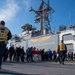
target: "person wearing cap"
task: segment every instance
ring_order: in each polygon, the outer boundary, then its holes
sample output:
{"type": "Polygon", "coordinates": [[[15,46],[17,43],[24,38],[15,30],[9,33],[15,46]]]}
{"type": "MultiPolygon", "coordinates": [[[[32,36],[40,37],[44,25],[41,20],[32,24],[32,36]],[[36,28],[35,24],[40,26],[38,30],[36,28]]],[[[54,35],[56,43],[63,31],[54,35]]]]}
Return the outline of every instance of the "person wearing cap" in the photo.
{"type": "Polygon", "coordinates": [[[5,28],[5,23],[2,19],[2,21],[0,21],[0,68],[1,70],[2,60],[2,59],[4,51],[6,48],[7,43],[10,38],[11,40],[12,35],[10,31],[6,26],[5,28]]]}

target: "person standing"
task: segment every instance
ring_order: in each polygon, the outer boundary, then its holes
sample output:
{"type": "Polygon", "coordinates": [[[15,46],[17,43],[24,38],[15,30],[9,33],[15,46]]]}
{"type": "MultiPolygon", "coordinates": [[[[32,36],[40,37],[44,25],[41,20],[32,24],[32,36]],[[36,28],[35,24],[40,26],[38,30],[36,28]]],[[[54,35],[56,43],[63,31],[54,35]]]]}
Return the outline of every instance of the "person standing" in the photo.
{"type": "Polygon", "coordinates": [[[12,45],[11,47],[10,45],[9,52],[9,58],[11,62],[12,60],[12,58],[14,54],[14,45],[12,45]]]}
{"type": "Polygon", "coordinates": [[[24,56],[25,52],[24,51],[24,47],[22,47],[21,50],[21,61],[24,62],[24,56]]]}
{"type": "Polygon", "coordinates": [[[3,55],[5,48],[6,50],[6,46],[7,44],[9,39],[11,39],[12,35],[10,31],[6,26],[5,28],[5,23],[2,19],[2,21],[0,21],[0,68],[1,70],[2,60],[3,55]]]}
{"type": "Polygon", "coordinates": [[[62,39],[60,45],[59,43],[60,51],[60,64],[64,64],[64,60],[65,60],[67,49],[66,45],[63,41],[62,39]]]}

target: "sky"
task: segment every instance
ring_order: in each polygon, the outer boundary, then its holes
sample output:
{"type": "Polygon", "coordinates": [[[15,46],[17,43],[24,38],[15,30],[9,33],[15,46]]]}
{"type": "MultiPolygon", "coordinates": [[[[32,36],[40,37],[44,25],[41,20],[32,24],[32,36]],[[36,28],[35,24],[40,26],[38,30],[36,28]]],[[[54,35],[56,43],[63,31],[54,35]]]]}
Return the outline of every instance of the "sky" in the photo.
{"type": "MultiPolygon", "coordinates": [[[[38,29],[39,29],[40,25],[39,23],[37,24],[34,23],[34,20],[35,16],[34,12],[29,12],[31,6],[34,8],[32,9],[38,10],[39,8],[40,3],[41,5],[41,0],[0,0],[0,20],[4,20],[6,23],[6,25],[10,30],[13,36],[15,34],[20,34],[22,32],[22,28],[21,27],[26,24],[28,23],[31,24],[38,29]]],[[[72,24],[75,24],[75,0],[50,0],[50,5],[55,11],[52,16],[51,24],[51,28],[54,29],[55,27],[55,31],[57,31],[59,26],[62,25],[66,25],[68,28],[70,25],[70,18],[72,18],[72,24]]],[[[43,0],[46,2],[49,0],[43,0]]]]}

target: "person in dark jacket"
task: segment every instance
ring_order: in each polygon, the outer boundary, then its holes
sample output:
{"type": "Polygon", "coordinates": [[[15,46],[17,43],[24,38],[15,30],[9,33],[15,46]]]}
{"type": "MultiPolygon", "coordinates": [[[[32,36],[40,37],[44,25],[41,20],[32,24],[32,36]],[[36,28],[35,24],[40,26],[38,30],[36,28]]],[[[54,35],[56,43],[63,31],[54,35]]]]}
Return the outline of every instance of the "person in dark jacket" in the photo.
{"type": "Polygon", "coordinates": [[[22,47],[21,50],[21,61],[24,62],[24,56],[25,52],[24,51],[24,47],[22,47]]]}
{"type": "Polygon", "coordinates": [[[14,45],[12,45],[9,49],[9,58],[11,62],[12,60],[12,59],[14,52],[14,45]]]}
{"type": "Polygon", "coordinates": [[[0,21],[0,68],[1,70],[2,60],[3,55],[5,48],[6,50],[6,46],[8,42],[8,40],[10,40],[12,36],[10,31],[6,26],[5,28],[5,23],[2,19],[2,21],[0,21]]]}
{"type": "Polygon", "coordinates": [[[21,46],[17,47],[16,54],[17,52],[17,61],[20,61],[21,55],[21,46]]]}

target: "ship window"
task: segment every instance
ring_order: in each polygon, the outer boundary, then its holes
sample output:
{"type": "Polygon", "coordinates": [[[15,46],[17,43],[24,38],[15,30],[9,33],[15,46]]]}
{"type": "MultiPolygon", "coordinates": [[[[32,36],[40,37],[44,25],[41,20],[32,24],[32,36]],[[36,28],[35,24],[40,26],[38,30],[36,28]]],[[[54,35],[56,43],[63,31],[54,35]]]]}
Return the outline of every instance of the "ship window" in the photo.
{"type": "Polygon", "coordinates": [[[62,36],[63,40],[65,41],[69,40],[73,40],[73,35],[71,34],[66,34],[62,36]]]}

